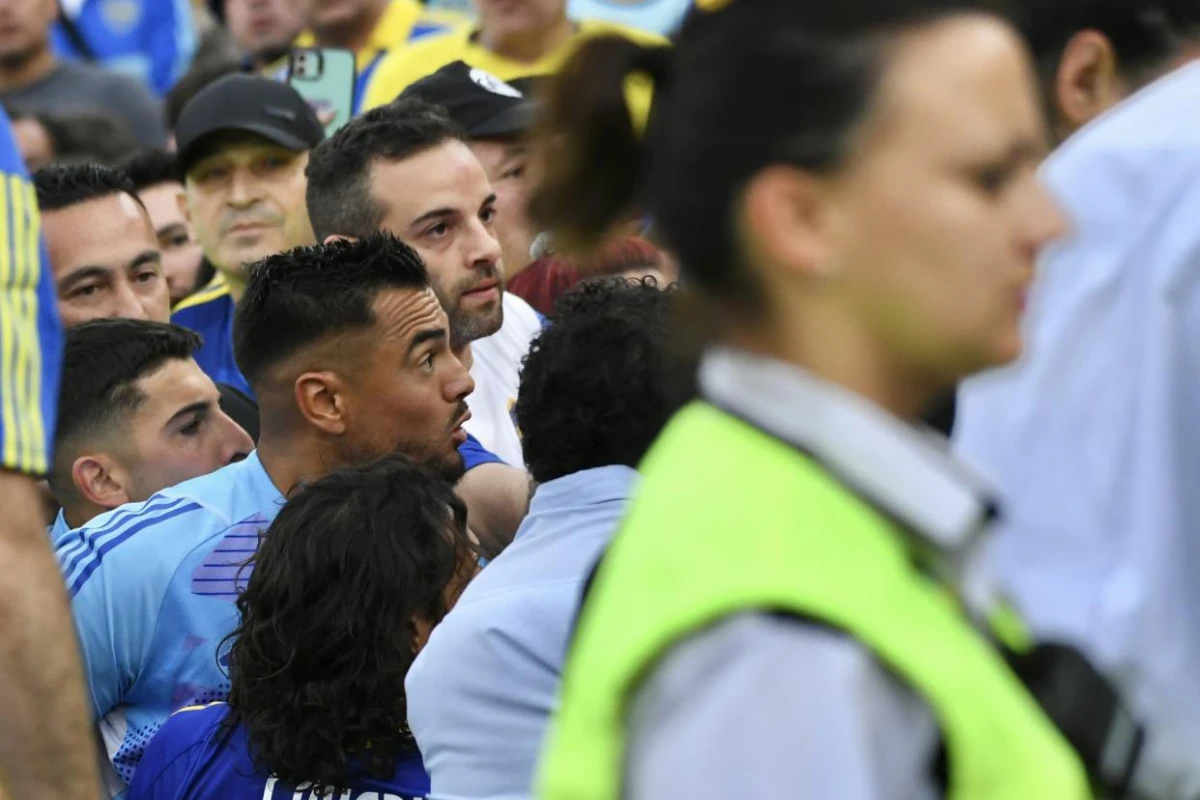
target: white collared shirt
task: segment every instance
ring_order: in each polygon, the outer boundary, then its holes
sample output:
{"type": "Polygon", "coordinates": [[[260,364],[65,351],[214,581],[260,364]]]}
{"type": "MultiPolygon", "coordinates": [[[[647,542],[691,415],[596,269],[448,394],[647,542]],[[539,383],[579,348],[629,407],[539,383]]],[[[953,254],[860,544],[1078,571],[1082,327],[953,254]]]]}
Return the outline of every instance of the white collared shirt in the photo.
{"type": "MultiPolygon", "coordinates": [[[[729,618],[672,649],[638,689],[631,711],[625,795],[633,800],[750,798],[770,800],[816,797],[843,800],[924,800],[941,796],[932,772],[940,739],[937,724],[925,701],[881,666],[868,649],[848,636],[817,626],[750,612],[729,618]]],[[[990,517],[990,495],[948,455],[944,442],[902,422],[858,396],[777,361],[721,348],[705,355],[700,374],[702,392],[712,403],[809,452],[866,498],[919,533],[966,551],[990,517]]],[[[966,602],[986,602],[991,596],[981,571],[971,569],[963,587],[966,602]]]]}
{"type": "Polygon", "coordinates": [[[1200,185],[1200,64],[1181,69],[1141,91],[1070,139],[1044,165],[1044,180],[1071,220],[1072,234],[1043,255],[1027,321],[1027,356],[1017,365],[967,382],[960,392],[955,440],[958,453],[993,482],[1005,513],[994,547],[994,570],[1040,638],[1075,644],[1119,684],[1136,712],[1151,727],[1148,754],[1154,798],[1200,796],[1200,500],[1200,185]]]}

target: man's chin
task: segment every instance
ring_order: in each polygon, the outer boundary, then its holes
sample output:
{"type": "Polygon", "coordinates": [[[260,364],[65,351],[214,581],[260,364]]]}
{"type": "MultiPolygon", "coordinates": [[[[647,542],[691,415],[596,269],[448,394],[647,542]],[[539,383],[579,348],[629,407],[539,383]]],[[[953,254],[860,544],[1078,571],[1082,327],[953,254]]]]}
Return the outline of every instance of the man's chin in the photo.
{"type": "Polygon", "coordinates": [[[456,447],[449,453],[444,455],[439,458],[427,460],[423,465],[432,472],[450,484],[456,484],[465,475],[465,462],[456,447]]]}

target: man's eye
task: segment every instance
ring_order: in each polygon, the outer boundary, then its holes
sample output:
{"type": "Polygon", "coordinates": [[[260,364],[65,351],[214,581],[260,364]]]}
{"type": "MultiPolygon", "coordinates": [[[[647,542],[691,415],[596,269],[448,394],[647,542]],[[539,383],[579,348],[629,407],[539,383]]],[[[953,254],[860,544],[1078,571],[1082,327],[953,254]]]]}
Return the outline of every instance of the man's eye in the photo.
{"type": "Polygon", "coordinates": [[[74,298],[79,297],[90,297],[95,295],[99,291],[100,287],[93,284],[78,287],[70,292],[70,297],[74,298]]]}
{"type": "Polygon", "coordinates": [[[201,424],[200,420],[197,419],[180,429],[180,433],[185,436],[194,436],[199,432],[201,424]]]}

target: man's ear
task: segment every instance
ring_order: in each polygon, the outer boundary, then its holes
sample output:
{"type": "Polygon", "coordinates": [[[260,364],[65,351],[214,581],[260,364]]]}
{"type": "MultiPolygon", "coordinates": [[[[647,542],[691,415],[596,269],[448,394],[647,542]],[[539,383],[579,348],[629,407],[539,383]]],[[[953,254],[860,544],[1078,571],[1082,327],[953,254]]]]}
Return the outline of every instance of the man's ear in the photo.
{"type": "Polygon", "coordinates": [[[186,190],[177,192],[176,197],[177,206],[181,214],[189,226],[192,225],[192,217],[187,200],[186,190]]]}
{"type": "Polygon", "coordinates": [[[1055,108],[1060,118],[1059,123],[1064,129],[1063,133],[1067,135],[1084,126],[1118,102],[1127,94],[1129,87],[1120,74],[1116,51],[1107,36],[1095,30],[1082,30],[1070,38],[1060,59],[1053,86],[1055,108]]]}
{"type": "Polygon", "coordinates": [[[115,508],[130,501],[130,497],[124,484],[125,474],[118,464],[109,457],[101,454],[79,456],[74,462],[71,471],[71,479],[77,490],[88,502],[105,509],[115,508]]]}
{"type": "Polygon", "coordinates": [[[331,234],[323,240],[322,244],[329,244],[333,242],[339,241],[354,242],[358,241],[358,237],[338,234],[331,234]]]}
{"type": "Polygon", "coordinates": [[[340,376],[332,372],[307,372],[297,378],[294,385],[296,405],[306,423],[325,433],[332,435],[343,435],[347,427],[346,417],[347,413],[345,398],[344,383],[340,376]]]}
{"type": "Polygon", "coordinates": [[[832,262],[831,252],[830,205],[823,181],[794,167],[781,165],[766,168],[754,177],[743,193],[742,210],[744,223],[764,256],[785,266],[797,276],[813,279],[827,278],[832,262]]]}

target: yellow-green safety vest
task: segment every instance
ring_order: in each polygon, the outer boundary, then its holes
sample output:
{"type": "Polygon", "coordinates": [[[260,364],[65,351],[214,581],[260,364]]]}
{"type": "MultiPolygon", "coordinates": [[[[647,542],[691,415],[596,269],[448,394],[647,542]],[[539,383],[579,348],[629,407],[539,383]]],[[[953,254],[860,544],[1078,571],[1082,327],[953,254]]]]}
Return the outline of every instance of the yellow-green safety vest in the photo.
{"type": "Polygon", "coordinates": [[[953,800],[1090,800],[1092,795],[1082,762],[987,639],[974,628],[952,595],[915,566],[907,533],[797,449],[708,404],[695,402],[674,418],[642,464],[642,482],[626,522],[608,550],[583,609],[566,666],[561,707],[551,725],[539,777],[538,796],[547,800],[616,800],[622,791],[629,706],[639,684],[670,649],[692,634],[730,615],[755,611],[791,613],[826,624],[853,637],[927,702],[941,729],[948,766],[947,797],[953,800]]]}

